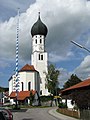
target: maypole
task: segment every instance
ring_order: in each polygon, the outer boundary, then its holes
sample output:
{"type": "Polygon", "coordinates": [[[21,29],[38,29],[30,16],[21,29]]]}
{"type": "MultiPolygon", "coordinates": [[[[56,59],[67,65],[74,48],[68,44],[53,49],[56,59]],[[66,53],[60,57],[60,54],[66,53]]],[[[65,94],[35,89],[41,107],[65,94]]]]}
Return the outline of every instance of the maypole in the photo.
{"type": "Polygon", "coordinates": [[[19,7],[18,10],[17,22],[16,35],[16,62],[15,75],[16,81],[15,79],[16,85],[15,84],[16,96],[16,107],[15,107],[17,110],[18,106],[18,98],[19,86],[20,88],[19,82],[18,69],[18,55],[19,41],[19,7]]]}

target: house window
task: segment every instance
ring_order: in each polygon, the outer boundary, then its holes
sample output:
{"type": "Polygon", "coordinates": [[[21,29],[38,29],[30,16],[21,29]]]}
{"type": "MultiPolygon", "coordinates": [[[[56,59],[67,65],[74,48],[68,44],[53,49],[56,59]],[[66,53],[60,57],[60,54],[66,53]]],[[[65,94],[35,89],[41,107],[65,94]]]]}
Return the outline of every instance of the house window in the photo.
{"type": "Polygon", "coordinates": [[[30,92],[31,88],[31,82],[28,82],[28,89],[30,92]]]}
{"type": "Polygon", "coordinates": [[[24,84],[25,83],[21,82],[21,89],[23,92],[24,88],[24,84]]]}

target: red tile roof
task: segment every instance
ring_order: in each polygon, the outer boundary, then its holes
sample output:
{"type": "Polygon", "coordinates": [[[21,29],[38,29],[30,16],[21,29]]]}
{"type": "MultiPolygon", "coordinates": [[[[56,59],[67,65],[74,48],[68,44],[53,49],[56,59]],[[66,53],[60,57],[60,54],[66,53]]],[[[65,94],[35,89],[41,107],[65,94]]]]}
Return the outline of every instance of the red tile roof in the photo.
{"type": "MultiPolygon", "coordinates": [[[[31,91],[22,91],[18,92],[18,96],[17,97],[18,100],[23,100],[28,97],[30,97],[30,92],[32,92],[33,96],[36,92],[35,90],[31,90],[31,91]]],[[[11,99],[16,98],[16,92],[12,92],[10,95],[10,97],[11,99]]]]}
{"type": "Polygon", "coordinates": [[[87,79],[75,85],[61,91],[61,93],[71,90],[81,88],[85,87],[90,86],[90,78],[87,79]]]}
{"type": "Polygon", "coordinates": [[[26,71],[36,71],[33,65],[29,65],[27,64],[19,70],[19,72],[26,71]]]}

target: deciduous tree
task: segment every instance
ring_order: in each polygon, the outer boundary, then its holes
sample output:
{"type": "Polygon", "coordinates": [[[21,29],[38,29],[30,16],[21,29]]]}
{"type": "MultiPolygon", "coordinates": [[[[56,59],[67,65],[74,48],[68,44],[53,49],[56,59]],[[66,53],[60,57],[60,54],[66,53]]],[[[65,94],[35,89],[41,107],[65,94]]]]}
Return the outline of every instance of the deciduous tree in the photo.
{"type": "Polygon", "coordinates": [[[53,64],[50,64],[48,67],[48,74],[46,76],[46,86],[51,94],[56,95],[56,94],[57,90],[56,92],[58,85],[58,78],[60,71],[59,73],[59,69],[58,71],[53,64]]]}

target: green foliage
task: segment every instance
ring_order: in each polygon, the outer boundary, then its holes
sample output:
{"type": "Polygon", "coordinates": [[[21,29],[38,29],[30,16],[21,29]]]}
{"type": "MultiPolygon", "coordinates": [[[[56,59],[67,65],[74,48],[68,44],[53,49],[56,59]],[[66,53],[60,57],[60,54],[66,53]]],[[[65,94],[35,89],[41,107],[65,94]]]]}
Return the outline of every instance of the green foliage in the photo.
{"type": "Polygon", "coordinates": [[[58,82],[59,70],[57,70],[53,64],[50,64],[48,68],[48,74],[46,76],[46,86],[51,94],[56,95],[56,91],[58,82]]]}
{"type": "Polygon", "coordinates": [[[65,82],[65,83],[63,87],[64,87],[64,89],[68,88],[82,81],[75,75],[73,73],[70,78],[70,80],[69,78],[67,82],[65,82]]]}
{"type": "Polygon", "coordinates": [[[49,101],[53,99],[53,96],[40,96],[40,100],[41,102],[45,102],[49,101]]]}
{"type": "Polygon", "coordinates": [[[6,88],[0,87],[0,92],[10,91],[9,90],[9,88],[6,88]]]}
{"type": "Polygon", "coordinates": [[[32,105],[34,98],[34,94],[33,96],[32,91],[30,91],[30,104],[32,107],[32,105]]]}
{"type": "Polygon", "coordinates": [[[58,107],[61,108],[67,108],[67,105],[66,104],[62,102],[63,103],[59,103],[58,107]]]}

